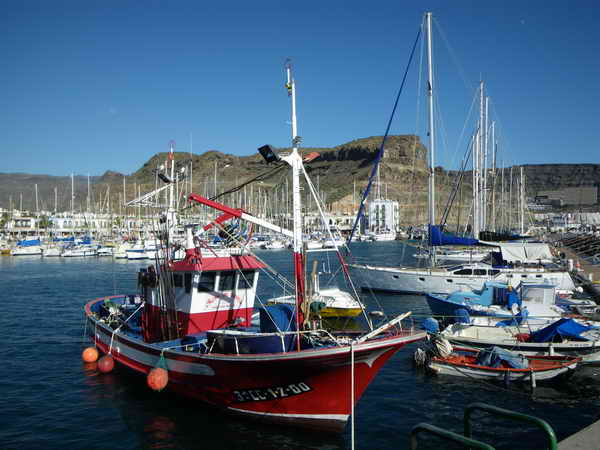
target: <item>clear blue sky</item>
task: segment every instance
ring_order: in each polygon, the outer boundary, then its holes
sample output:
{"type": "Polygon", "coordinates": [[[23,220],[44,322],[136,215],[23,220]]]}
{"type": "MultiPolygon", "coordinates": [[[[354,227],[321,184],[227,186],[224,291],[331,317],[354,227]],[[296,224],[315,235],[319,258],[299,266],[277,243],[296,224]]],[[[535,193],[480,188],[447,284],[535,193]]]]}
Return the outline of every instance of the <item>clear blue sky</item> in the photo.
{"type": "MultiPolygon", "coordinates": [[[[434,48],[437,64],[437,88],[446,145],[440,145],[437,161],[447,167],[456,164],[456,148],[462,152],[466,144],[458,141],[480,76],[485,79],[499,123],[502,158],[511,163],[600,163],[596,134],[599,106],[600,4],[594,1],[422,1],[418,2],[346,0],[260,1],[72,1],[24,0],[2,2],[1,33],[0,171],[66,175],[72,173],[99,175],[109,169],[131,174],[156,152],[166,151],[169,140],[175,139],[179,151],[189,151],[192,134],[194,154],[213,149],[240,155],[249,154],[264,143],[287,147],[289,140],[289,106],[284,84],[283,63],[287,56],[293,58],[298,94],[299,133],[305,146],[333,146],[358,138],[383,134],[423,12],[432,10],[436,22],[434,48]]],[[[413,69],[391,133],[423,133],[424,115],[416,130],[417,64],[413,69]]]]}

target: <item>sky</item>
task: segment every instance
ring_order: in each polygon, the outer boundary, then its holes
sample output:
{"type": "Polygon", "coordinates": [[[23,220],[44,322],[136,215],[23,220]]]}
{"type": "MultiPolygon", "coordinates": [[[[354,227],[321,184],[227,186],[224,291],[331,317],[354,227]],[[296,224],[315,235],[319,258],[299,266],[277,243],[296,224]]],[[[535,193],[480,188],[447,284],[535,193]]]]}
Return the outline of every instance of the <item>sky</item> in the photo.
{"type": "MultiPolygon", "coordinates": [[[[298,128],[304,147],[331,147],[359,138],[383,135],[425,11],[432,11],[436,106],[436,164],[455,169],[467,146],[467,137],[474,128],[473,102],[480,78],[485,82],[498,137],[498,164],[575,163],[600,163],[596,133],[600,98],[596,82],[600,77],[600,4],[594,1],[454,1],[304,0],[300,2],[260,0],[250,1],[10,0],[2,2],[0,18],[0,91],[0,172],[21,172],[56,175],[81,174],[101,175],[106,169],[131,174],[155,153],[167,151],[169,141],[176,140],[176,151],[200,153],[213,149],[237,155],[249,155],[266,142],[280,148],[290,144],[290,107],[284,84],[284,60],[292,59],[298,99],[298,128]]],[[[419,43],[390,133],[395,134],[419,134],[427,145],[423,50],[419,43]]]]}

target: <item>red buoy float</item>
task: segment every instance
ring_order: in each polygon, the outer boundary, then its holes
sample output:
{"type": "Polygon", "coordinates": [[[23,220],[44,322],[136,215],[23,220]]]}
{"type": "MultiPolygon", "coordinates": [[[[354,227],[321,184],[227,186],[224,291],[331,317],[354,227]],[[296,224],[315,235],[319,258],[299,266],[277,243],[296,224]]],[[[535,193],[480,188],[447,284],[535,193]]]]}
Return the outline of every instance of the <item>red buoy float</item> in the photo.
{"type": "Polygon", "coordinates": [[[111,372],[114,367],[114,361],[113,357],[109,354],[104,356],[99,359],[97,364],[98,370],[102,373],[106,373],[111,372]]]}
{"type": "Polygon", "coordinates": [[[156,391],[160,391],[165,388],[168,383],[168,371],[160,367],[156,367],[149,372],[147,376],[147,385],[152,389],[156,391]]]}
{"type": "Polygon", "coordinates": [[[84,362],[88,363],[92,363],[97,361],[99,356],[99,354],[96,348],[94,347],[87,347],[82,353],[82,358],[84,362]]]}

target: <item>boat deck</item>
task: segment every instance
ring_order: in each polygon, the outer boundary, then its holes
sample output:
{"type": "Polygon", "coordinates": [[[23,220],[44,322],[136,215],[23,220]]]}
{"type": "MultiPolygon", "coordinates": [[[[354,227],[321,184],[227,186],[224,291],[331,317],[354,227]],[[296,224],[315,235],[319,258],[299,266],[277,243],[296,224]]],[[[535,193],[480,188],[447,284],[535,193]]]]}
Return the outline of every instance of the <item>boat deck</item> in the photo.
{"type": "Polygon", "coordinates": [[[566,259],[572,259],[575,263],[579,262],[580,268],[579,274],[584,277],[591,281],[600,281],[600,265],[594,265],[590,263],[585,260],[579,255],[571,249],[567,247],[562,247],[558,250],[566,255],[566,259]]]}

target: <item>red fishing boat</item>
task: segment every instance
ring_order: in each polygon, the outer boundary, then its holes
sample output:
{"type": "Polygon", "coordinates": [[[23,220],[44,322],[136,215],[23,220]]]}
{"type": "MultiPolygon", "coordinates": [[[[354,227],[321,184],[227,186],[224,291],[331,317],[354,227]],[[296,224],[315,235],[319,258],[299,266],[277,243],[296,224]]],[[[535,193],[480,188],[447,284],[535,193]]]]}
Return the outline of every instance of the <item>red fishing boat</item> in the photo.
{"type": "MultiPolygon", "coordinates": [[[[426,333],[401,322],[410,312],[375,325],[368,314],[364,314],[366,329],[362,331],[336,331],[325,329],[310,307],[310,295],[306,293],[300,197],[300,176],[305,177],[307,186],[314,191],[297,146],[294,81],[288,64],[286,85],[292,101],[292,133],[293,151],[281,157],[263,146],[260,150],[266,160],[289,165],[292,171],[293,193],[293,230],[285,230],[245,212],[193,194],[188,199],[221,211],[222,215],[205,227],[216,226],[226,232],[225,221],[234,218],[256,224],[293,239],[293,251],[295,304],[255,305],[259,273],[266,265],[242,247],[219,253],[208,254],[203,251],[191,227],[187,228],[185,259],[178,261],[169,260],[170,251],[147,272],[140,273],[140,291],[136,294],[100,298],[86,303],[85,312],[95,346],[104,355],[98,362],[98,369],[109,371],[115,362],[147,376],[149,386],[159,390],[164,388],[234,413],[261,420],[332,431],[342,431],[358,400],[386,361],[405,345],[424,338],[426,333]],[[257,309],[259,314],[259,325],[251,319],[257,309]]],[[[164,216],[167,226],[174,219],[172,209],[164,216]]],[[[342,270],[348,275],[347,267],[342,258],[342,270]]]]}

